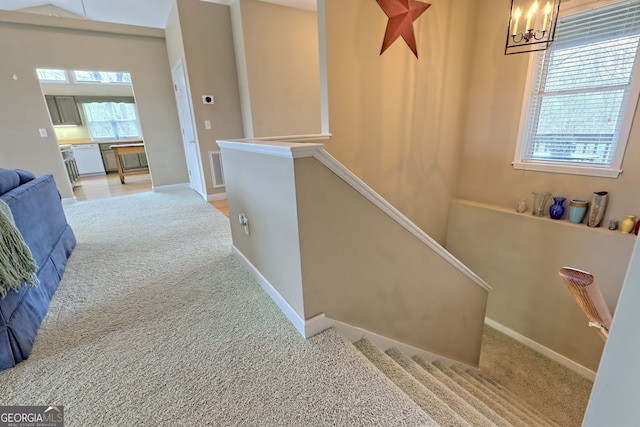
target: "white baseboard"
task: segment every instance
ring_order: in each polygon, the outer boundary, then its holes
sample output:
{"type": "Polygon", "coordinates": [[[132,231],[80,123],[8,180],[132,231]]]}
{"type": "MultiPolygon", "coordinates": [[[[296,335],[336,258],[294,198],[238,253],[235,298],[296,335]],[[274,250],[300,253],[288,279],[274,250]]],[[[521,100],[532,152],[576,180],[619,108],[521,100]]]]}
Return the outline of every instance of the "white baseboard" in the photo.
{"type": "Polygon", "coordinates": [[[226,192],[222,192],[222,193],[211,194],[207,195],[207,201],[211,202],[216,201],[223,200],[227,199],[227,195],[226,192]]]}
{"type": "Polygon", "coordinates": [[[156,192],[169,191],[182,190],[186,190],[190,189],[190,187],[189,183],[184,183],[180,184],[176,184],[160,186],[153,186],[152,191],[156,192]]]}
{"type": "Polygon", "coordinates": [[[476,370],[478,366],[471,366],[403,343],[346,323],[326,317],[324,313],[318,315],[312,318],[305,320],[295,311],[273,286],[234,245],[232,248],[233,254],[277,305],[302,336],[307,339],[329,328],[333,327],[351,342],[355,342],[362,338],[366,337],[380,348],[386,350],[395,347],[408,356],[420,355],[429,361],[438,360],[447,365],[457,365],[476,370]]]}
{"type": "Polygon", "coordinates": [[[541,354],[547,357],[590,380],[595,381],[596,373],[587,368],[548,348],[489,318],[485,318],[485,323],[489,326],[510,337],[541,354]]]}
{"type": "Polygon", "coordinates": [[[78,202],[77,198],[74,196],[75,197],[65,198],[61,199],[62,205],[66,205],[73,204],[78,202]]]}
{"type": "Polygon", "coordinates": [[[250,261],[233,245],[232,249],[233,253],[239,261],[247,270],[251,275],[278,306],[284,314],[304,338],[308,338],[309,337],[306,332],[305,321],[281,295],[250,261]]]}
{"type": "MultiPolygon", "coordinates": [[[[333,327],[351,342],[356,342],[362,338],[366,338],[372,342],[378,347],[384,351],[392,348],[396,348],[404,354],[410,357],[418,355],[431,362],[437,360],[448,366],[459,366],[479,372],[478,366],[473,366],[441,356],[437,354],[412,346],[355,326],[334,319],[328,318],[324,317],[322,324],[326,326],[323,330],[329,327],[333,327]]],[[[315,317],[307,322],[317,321],[315,317]]]]}

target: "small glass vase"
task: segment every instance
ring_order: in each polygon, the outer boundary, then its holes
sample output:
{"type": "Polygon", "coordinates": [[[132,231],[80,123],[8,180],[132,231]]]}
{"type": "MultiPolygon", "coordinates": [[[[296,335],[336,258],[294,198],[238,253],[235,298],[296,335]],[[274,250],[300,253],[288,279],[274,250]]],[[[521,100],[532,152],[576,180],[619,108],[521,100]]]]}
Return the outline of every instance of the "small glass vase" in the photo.
{"type": "Polygon", "coordinates": [[[550,217],[555,220],[561,219],[565,212],[565,207],[563,204],[567,198],[561,197],[553,197],[554,203],[550,206],[549,211],[550,217]]]}
{"type": "Polygon", "coordinates": [[[534,198],[532,213],[533,216],[540,217],[544,216],[546,209],[547,200],[552,194],[548,192],[533,192],[534,198]]]}

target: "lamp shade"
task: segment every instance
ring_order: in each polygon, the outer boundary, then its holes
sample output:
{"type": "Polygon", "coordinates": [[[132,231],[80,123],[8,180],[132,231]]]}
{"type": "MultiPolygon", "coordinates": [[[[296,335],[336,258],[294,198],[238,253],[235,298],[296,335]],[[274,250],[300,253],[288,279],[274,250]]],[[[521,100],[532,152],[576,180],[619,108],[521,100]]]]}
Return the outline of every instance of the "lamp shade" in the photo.
{"type": "Polygon", "coordinates": [[[510,17],[506,41],[505,54],[523,53],[547,49],[550,44],[553,40],[560,7],[560,0],[512,0],[510,17]]]}

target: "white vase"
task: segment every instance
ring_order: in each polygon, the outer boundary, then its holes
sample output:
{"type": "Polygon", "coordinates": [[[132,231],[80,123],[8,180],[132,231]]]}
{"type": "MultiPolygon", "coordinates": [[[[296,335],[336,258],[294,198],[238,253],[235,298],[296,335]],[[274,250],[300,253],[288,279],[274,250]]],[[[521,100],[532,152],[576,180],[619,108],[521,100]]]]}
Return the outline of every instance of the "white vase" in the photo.
{"type": "Polygon", "coordinates": [[[599,192],[595,192],[590,207],[588,215],[588,220],[587,225],[590,227],[599,227],[604,215],[608,199],[608,192],[604,191],[599,192]]]}

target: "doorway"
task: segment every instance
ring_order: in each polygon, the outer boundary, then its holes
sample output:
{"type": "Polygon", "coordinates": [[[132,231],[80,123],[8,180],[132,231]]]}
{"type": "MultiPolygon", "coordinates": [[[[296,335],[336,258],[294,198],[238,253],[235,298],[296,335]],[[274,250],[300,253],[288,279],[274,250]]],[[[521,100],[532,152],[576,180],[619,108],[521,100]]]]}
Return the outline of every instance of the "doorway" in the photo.
{"type": "MultiPolygon", "coordinates": [[[[60,149],[73,193],[77,200],[88,200],[152,190],[152,182],[150,173],[146,173],[127,179],[126,185],[120,182],[112,145],[133,144],[140,144],[144,142],[137,110],[130,73],[126,72],[96,71],[38,68],[37,73],[55,133],[56,141],[60,149]]],[[[130,170],[148,168],[146,153],[122,156],[124,167],[130,170]]]]}

